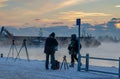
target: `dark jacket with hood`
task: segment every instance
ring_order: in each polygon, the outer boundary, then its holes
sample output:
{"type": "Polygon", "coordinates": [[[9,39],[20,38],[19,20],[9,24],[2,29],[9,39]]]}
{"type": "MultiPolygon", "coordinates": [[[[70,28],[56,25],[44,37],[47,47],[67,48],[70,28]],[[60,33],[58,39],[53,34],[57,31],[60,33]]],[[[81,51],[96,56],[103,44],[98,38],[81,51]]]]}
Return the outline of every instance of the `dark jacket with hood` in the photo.
{"type": "Polygon", "coordinates": [[[58,46],[58,43],[56,39],[55,38],[55,33],[51,33],[49,37],[47,38],[45,42],[45,46],[44,53],[48,54],[55,53],[55,47],[58,46]]]}
{"type": "MultiPolygon", "coordinates": [[[[68,47],[69,53],[70,54],[77,54],[78,52],[78,40],[75,34],[74,33],[71,37],[71,41],[68,47]]],[[[80,50],[81,48],[81,43],[80,45],[80,50]]]]}

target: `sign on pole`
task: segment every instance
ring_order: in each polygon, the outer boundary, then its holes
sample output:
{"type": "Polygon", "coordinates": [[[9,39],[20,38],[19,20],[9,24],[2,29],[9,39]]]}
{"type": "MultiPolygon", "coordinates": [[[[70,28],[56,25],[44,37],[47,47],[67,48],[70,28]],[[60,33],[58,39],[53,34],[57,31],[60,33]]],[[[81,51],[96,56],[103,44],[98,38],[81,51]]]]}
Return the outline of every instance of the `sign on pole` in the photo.
{"type": "Polygon", "coordinates": [[[79,18],[77,19],[76,20],[76,24],[78,27],[78,69],[76,70],[81,71],[81,60],[80,47],[80,31],[81,19],[79,18]]]}
{"type": "Polygon", "coordinates": [[[81,24],[81,19],[77,18],[79,19],[76,19],[76,25],[80,26],[81,24]]]}

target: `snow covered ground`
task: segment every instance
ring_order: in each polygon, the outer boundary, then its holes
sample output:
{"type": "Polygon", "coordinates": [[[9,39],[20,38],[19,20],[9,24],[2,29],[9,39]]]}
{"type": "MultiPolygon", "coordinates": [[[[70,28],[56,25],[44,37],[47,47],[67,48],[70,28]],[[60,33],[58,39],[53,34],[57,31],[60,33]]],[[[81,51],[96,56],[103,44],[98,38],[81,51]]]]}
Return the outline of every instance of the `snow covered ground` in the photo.
{"type": "MultiPolygon", "coordinates": [[[[65,68],[63,68],[60,70],[50,70],[52,69],[46,70],[44,66],[45,61],[43,60],[31,60],[29,63],[28,61],[23,59],[19,59],[15,62],[16,61],[12,58],[9,58],[6,62],[6,58],[0,58],[0,79],[119,79],[117,75],[106,74],[94,72],[88,71],[90,72],[80,71],[82,72],[77,71],[77,66],[76,64],[74,68],[70,68],[66,70],[63,69],[65,68]]],[[[105,67],[91,66],[91,68],[103,70],[107,70],[106,71],[108,70],[114,72],[116,72],[116,70],[119,70],[115,67],[105,67]]]]}

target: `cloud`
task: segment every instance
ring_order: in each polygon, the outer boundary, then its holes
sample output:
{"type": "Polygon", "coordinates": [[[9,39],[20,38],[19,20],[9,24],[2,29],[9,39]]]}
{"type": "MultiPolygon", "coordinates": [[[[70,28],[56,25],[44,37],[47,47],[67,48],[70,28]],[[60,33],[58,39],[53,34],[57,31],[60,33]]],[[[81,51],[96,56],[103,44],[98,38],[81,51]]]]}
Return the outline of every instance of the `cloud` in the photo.
{"type": "MultiPolygon", "coordinates": [[[[97,1],[97,0],[87,0],[87,1],[86,0],[61,0],[59,2],[58,1],[54,1],[55,0],[47,1],[47,2],[43,0],[44,1],[38,2],[41,6],[39,8],[38,7],[35,9],[34,10],[31,10],[31,11],[35,11],[34,13],[39,13],[40,15],[45,14],[50,12],[53,12],[60,9],[65,8],[65,7],[69,7],[77,4],[85,3],[85,2],[93,2],[93,1],[97,1]],[[42,3],[41,3],[42,2],[42,3]],[[42,6],[42,7],[41,7],[42,6]]],[[[28,2],[26,4],[29,4],[28,6],[36,6],[32,4],[37,4],[37,3],[33,3],[33,2],[32,3],[31,2],[28,3],[28,2]],[[30,4],[31,4],[31,5],[30,4]]],[[[29,11],[27,13],[29,12],[29,13],[32,13],[29,11]]],[[[27,1],[27,0],[26,0],[27,1]]]]}
{"type": "Polygon", "coordinates": [[[64,7],[71,6],[77,4],[83,0],[67,0],[63,2],[58,5],[55,9],[59,9],[64,7]]]}
{"type": "Polygon", "coordinates": [[[0,16],[4,16],[4,13],[2,12],[0,12],[0,16]]]}
{"type": "Polygon", "coordinates": [[[36,18],[38,19],[34,19],[34,21],[40,21],[40,19],[36,18]]]}
{"type": "Polygon", "coordinates": [[[68,12],[62,12],[56,17],[59,19],[71,20],[71,21],[76,19],[77,18],[91,17],[100,17],[105,16],[103,17],[107,16],[111,16],[111,14],[99,13],[91,13],[87,12],[75,11],[70,11],[68,12]]]}
{"type": "Polygon", "coordinates": [[[114,7],[119,8],[120,8],[120,5],[117,5],[114,7]]]}
{"type": "Polygon", "coordinates": [[[62,22],[54,22],[51,24],[65,24],[62,22]]]}
{"type": "Polygon", "coordinates": [[[0,3],[4,3],[5,2],[9,0],[0,0],[0,3]]]}
{"type": "MultiPolygon", "coordinates": [[[[87,18],[85,17],[98,17],[102,16],[100,17],[110,16],[110,14],[100,13],[92,13],[86,12],[76,11],[62,12],[55,16],[53,15],[50,16],[52,17],[39,16],[44,12],[40,13],[42,11],[38,11],[24,10],[19,10],[17,11],[13,11],[9,12],[9,11],[4,13],[0,13],[0,15],[2,19],[0,21],[5,21],[6,24],[14,24],[12,25],[16,24],[18,25],[19,23],[19,25],[23,24],[27,22],[33,24],[31,23],[36,24],[36,22],[41,25],[42,23],[57,24],[57,21],[58,22],[63,22],[67,24],[71,24],[74,23],[75,19],[77,18],[81,18],[83,22],[88,22],[93,21],[93,19],[87,18]],[[54,23],[55,21],[56,23],[54,23]]],[[[62,24],[63,23],[58,23],[58,24],[62,24]]],[[[1,23],[2,25],[2,22],[1,23]]]]}
{"type": "Polygon", "coordinates": [[[0,7],[4,7],[6,5],[0,4],[0,7]]]}
{"type": "Polygon", "coordinates": [[[7,0],[0,0],[0,7],[5,7],[6,6],[5,2],[9,1],[7,0]]]}
{"type": "MultiPolygon", "coordinates": [[[[10,12],[6,12],[10,15],[10,14],[14,15],[13,14],[17,16],[19,17],[35,16],[35,17],[38,16],[44,15],[50,12],[54,12],[54,11],[62,8],[71,6],[76,4],[86,2],[95,1],[97,0],[86,0],[88,1],[82,0],[60,0],[59,2],[57,1],[55,2],[54,0],[46,2],[45,0],[35,0],[37,1],[29,0],[31,1],[27,0],[12,0],[13,1],[17,4],[15,5],[19,4],[17,5],[23,5],[21,6],[16,6],[12,7],[15,9],[10,9],[10,12]],[[22,15],[20,16],[17,15],[22,15]],[[22,2],[24,1],[24,3],[22,2]],[[38,4],[39,2],[39,6],[38,4]]],[[[9,0],[0,0],[1,5],[2,4],[6,2],[7,1],[9,0]]]]}
{"type": "MultiPolygon", "coordinates": [[[[96,1],[98,0],[49,0],[51,1],[47,0],[48,1],[44,0],[0,0],[0,6],[2,7],[6,6],[10,8],[9,9],[7,8],[4,10],[1,9],[0,15],[1,19],[0,20],[0,24],[18,24],[16,25],[21,24],[23,24],[29,22],[27,23],[32,23],[33,19],[35,23],[36,22],[40,22],[39,21],[44,23],[45,22],[53,23],[54,22],[65,22],[64,18],[65,19],[69,19],[67,20],[72,21],[79,17],[83,17],[98,16],[110,16],[109,14],[101,13],[89,13],[76,11],[62,12],[59,14],[55,16],[53,16],[61,10],[58,9],[62,9],[64,8],[73,6],[77,4],[80,4],[88,2],[96,1]],[[7,4],[6,3],[7,1],[11,2],[7,4]],[[37,18],[38,18],[38,19],[34,19],[37,18]],[[2,12],[4,13],[1,13],[2,12]],[[39,19],[40,18],[40,21],[39,19]]],[[[92,20],[88,18],[87,18],[86,20],[92,20]]]]}
{"type": "MultiPolygon", "coordinates": [[[[39,21],[49,22],[47,21],[51,22],[53,22],[56,20],[50,19],[46,19],[48,18],[44,15],[50,12],[52,12],[58,9],[62,8],[66,6],[70,6],[72,3],[76,4],[76,1],[78,2],[80,0],[75,0],[75,1],[73,0],[61,0],[60,3],[58,3],[52,0],[52,1],[45,2],[47,1],[43,0],[42,1],[40,0],[32,1],[34,0],[28,1],[30,0],[12,0],[15,4],[16,5],[9,4],[10,8],[10,9],[6,11],[1,11],[4,13],[0,14],[1,19],[2,18],[4,18],[0,20],[0,21],[4,21],[2,20],[7,21],[4,23],[15,23],[13,22],[18,23],[24,23],[24,21],[26,22],[30,22],[30,20],[33,20],[35,18],[46,18],[42,20],[39,21]],[[31,4],[31,1],[33,2],[31,4]],[[18,5],[23,5],[21,6],[18,5]],[[24,1],[24,3],[22,2],[24,1]]],[[[9,0],[0,0],[0,3],[1,7],[5,6],[5,2],[9,0]]]]}
{"type": "Polygon", "coordinates": [[[72,6],[78,4],[89,2],[98,1],[96,0],[61,0],[64,1],[60,3],[54,8],[53,9],[53,10],[60,9],[66,7],[72,6]]]}

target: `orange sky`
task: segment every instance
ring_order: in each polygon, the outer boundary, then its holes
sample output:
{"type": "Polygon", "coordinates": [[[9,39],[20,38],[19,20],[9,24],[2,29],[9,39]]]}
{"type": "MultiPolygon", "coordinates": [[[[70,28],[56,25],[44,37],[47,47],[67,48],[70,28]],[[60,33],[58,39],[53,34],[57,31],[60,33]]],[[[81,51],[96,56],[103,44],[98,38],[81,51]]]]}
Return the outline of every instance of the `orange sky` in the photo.
{"type": "MultiPolygon", "coordinates": [[[[119,16],[120,10],[120,0],[49,0],[51,1],[45,0],[0,0],[0,15],[1,19],[0,20],[0,25],[3,26],[14,26],[19,27],[30,26],[41,27],[50,26],[55,25],[53,26],[62,25],[66,25],[71,26],[75,24],[75,20],[76,18],[80,18],[82,19],[82,23],[88,23],[92,24],[103,23],[108,21],[112,18],[114,17],[116,18],[120,18],[120,14],[119,16]]],[[[116,26],[119,27],[119,25],[116,26]]]]}

